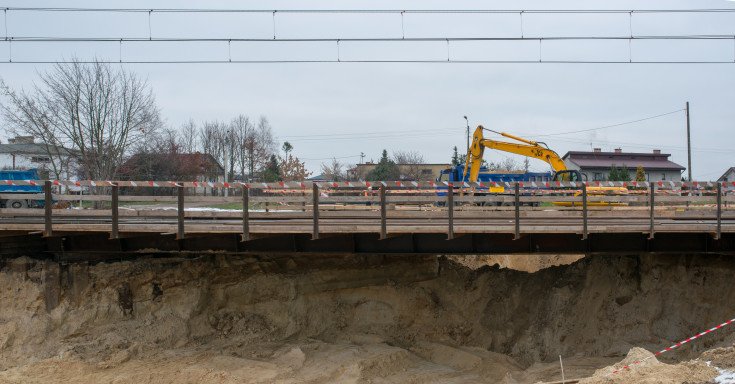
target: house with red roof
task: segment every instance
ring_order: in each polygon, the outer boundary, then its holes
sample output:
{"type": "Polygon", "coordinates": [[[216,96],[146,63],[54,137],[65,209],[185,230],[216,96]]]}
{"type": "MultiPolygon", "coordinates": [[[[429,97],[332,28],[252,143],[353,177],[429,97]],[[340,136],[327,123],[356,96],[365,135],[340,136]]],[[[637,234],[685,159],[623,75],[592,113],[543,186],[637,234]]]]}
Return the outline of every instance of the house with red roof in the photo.
{"type": "Polygon", "coordinates": [[[660,181],[664,180],[681,181],[684,167],[669,160],[670,154],[663,153],[659,150],[654,150],[650,153],[642,153],[624,152],[619,148],[611,152],[604,152],[599,148],[595,148],[592,152],[572,151],[566,153],[562,158],[569,169],[576,169],[589,181],[601,181],[606,180],[613,165],[620,169],[626,166],[631,175],[631,179],[635,179],[635,174],[638,166],[642,166],[645,172],[647,181],[660,181]]]}

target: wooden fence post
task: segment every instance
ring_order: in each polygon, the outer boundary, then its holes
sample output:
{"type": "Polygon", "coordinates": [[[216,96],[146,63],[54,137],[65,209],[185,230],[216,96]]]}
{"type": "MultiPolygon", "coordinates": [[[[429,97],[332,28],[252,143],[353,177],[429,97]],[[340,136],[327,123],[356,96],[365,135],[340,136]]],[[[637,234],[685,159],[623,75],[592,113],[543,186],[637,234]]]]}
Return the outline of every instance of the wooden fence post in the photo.
{"type": "Polygon", "coordinates": [[[588,236],[588,223],[587,200],[587,189],[586,184],[582,184],[582,190],[583,218],[583,235],[581,239],[586,240],[588,236]]]}
{"type": "Polygon", "coordinates": [[[52,202],[51,181],[45,181],[44,188],[45,199],[44,212],[44,216],[45,228],[43,236],[45,237],[49,237],[53,235],[52,222],[52,202]]]}
{"type": "Polygon", "coordinates": [[[319,188],[316,182],[313,185],[313,225],[312,240],[316,240],[319,239],[319,188]]]}
{"type": "Polygon", "coordinates": [[[520,195],[519,186],[520,188],[518,181],[515,184],[515,197],[514,195],[515,201],[515,236],[514,240],[518,240],[520,237],[520,195]]]}
{"type": "Polygon", "coordinates": [[[654,237],[655,230],[654,226],[655,222],[654,223],[655,216],[654,218],[655,204],[655,186],[652,182],[649,186],[650,200],[650,224],[649,239],[653,239],[654,237]]]}
{"type": "Polygon", "coordinates": [[[716,240],[719,240],[721,237],[721,232],[722,200],[722,182],[718,181],[717,196],[717,223],[716,240]]]}
{"type": "Polygon", "coordinates": [[[454,201],[453,196],[454,192],[454,188],[453,184],[449,183],[448,185],[447,194],[448,221],[448,240],[452,240],[454,237],[454,201]]]}
{"type": "Polygon", "coordinates": [[[380,239],[387,239],[387,217],[386,194],[386,186],[383,184],[381,184],[380,191],[381,218],[381,226],[380,239]]]}
{"type": "Polygon", "coordinates": [[[242,221],[243,219],[242,228],[242,234],[241,241],[244,242],[249,241],[250,237],[249,220],[249,188],[242,184],[242,221]]]}
{"type": "Polygon", "coordinates": [[[184,190],[183,186],[177,187],[178,193],[178,202],[177,209],[178,217],[177,240],[181,240],[185,238],[184,217],[184,190]]]}
{"type": "Polygon", "coordinates": [[[118,194],[119,192],[119,188],[117,185],[113,185],[111,191],[111,208],[112,218],[111,239],[119,239],[119,198],[118,194]]]}

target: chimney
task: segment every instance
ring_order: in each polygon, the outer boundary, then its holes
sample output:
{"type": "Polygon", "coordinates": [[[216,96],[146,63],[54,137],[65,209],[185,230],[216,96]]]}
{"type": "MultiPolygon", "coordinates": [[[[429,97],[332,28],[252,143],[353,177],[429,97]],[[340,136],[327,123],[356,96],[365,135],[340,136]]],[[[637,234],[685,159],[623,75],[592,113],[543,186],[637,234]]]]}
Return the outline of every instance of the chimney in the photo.
{"type": "Polygon", "coordinates": [[[613,150],[615,151],[613,152],[618,153],[622,153],[622,149],[621,148],[617,148],[613,150]]]}
{"type": "Polygon", "coordinates": [[[596,152],[601,152],[601,148],[594,148],[593,151],[596,152]]]}
{"type": "Polygon", "coordinates": [[[653,152],[653,154],[661,154],[661,150],[659,149],[654,149],[653,152]]]}

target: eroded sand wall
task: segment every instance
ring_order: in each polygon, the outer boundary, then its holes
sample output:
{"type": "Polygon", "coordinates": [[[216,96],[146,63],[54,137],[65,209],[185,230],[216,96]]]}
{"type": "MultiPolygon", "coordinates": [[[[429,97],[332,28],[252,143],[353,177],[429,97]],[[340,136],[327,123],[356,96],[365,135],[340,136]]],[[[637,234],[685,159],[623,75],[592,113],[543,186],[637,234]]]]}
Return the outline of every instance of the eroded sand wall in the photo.
{"type": "MultiPolygon", "coordinates": [[[[271,362],[283,346],[298,346],[310,361],[304,343],[325,343],[333,348],[360,345],[369,356],[389,353],[389,367],[382,371],[368,364],[357,369],[363,377],[384,377],[386,372],[421,368],[417,359],[458,372],[501,378],[540,362],[554,362],[560,354],[569,357],[624,356],[634,345],[654,351],[729,319],[735,314],[734,259],[714,256],[604,256],[584,258],[572,264],[551,267],[532,273],[494,267],[472,269],[448,259],[426,256],[308,256],[265,259],[254,257],[212,255],[192,260],[144,259],[132,262],[62,265],[23,258],[9,261],[0,274],[0,371],[52,358],[95,364],[122,364],[135,359],[154,358],[163,351],[194,351],[203,348],[212,352],[271,362]],[[381,352],[368,352],[378,345],[381,352]]],[[[682,347],[664,358],[685,360],[715,345],[730,345],[735,339],[729,332],[721,332],[682,347]]],[[[304,367],[289,371],[298,378],[304,367]]]]}

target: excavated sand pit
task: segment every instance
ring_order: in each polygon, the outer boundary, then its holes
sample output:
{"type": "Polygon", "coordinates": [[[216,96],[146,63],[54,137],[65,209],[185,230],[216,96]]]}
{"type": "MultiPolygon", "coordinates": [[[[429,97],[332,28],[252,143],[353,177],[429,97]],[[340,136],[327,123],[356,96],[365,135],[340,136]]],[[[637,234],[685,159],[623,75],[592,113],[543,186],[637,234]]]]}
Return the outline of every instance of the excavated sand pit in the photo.
{"type": "Polygon", "coordinates": [[[735,259],[712,256],[622,256],[517,258],[516,270],[486,264],[514,267],[512,258],[405,256],[292,256],[273,259],[243,256],[208,255],[192,260],[155,259],[93,264],[63,264],[24,258],[5,261],[0,273],[0,383],[112,382],[117,383],[215,383],[392,382],[523,383],[560,380],[559,355],[563,356],[566,379],[595,376],[584,383],[626,383],[711,382],[735,366],[735,325],[726,327],[620,373],[604,376],[608,372],[735,317],[735,286],[732,282],[735,259]]]}

